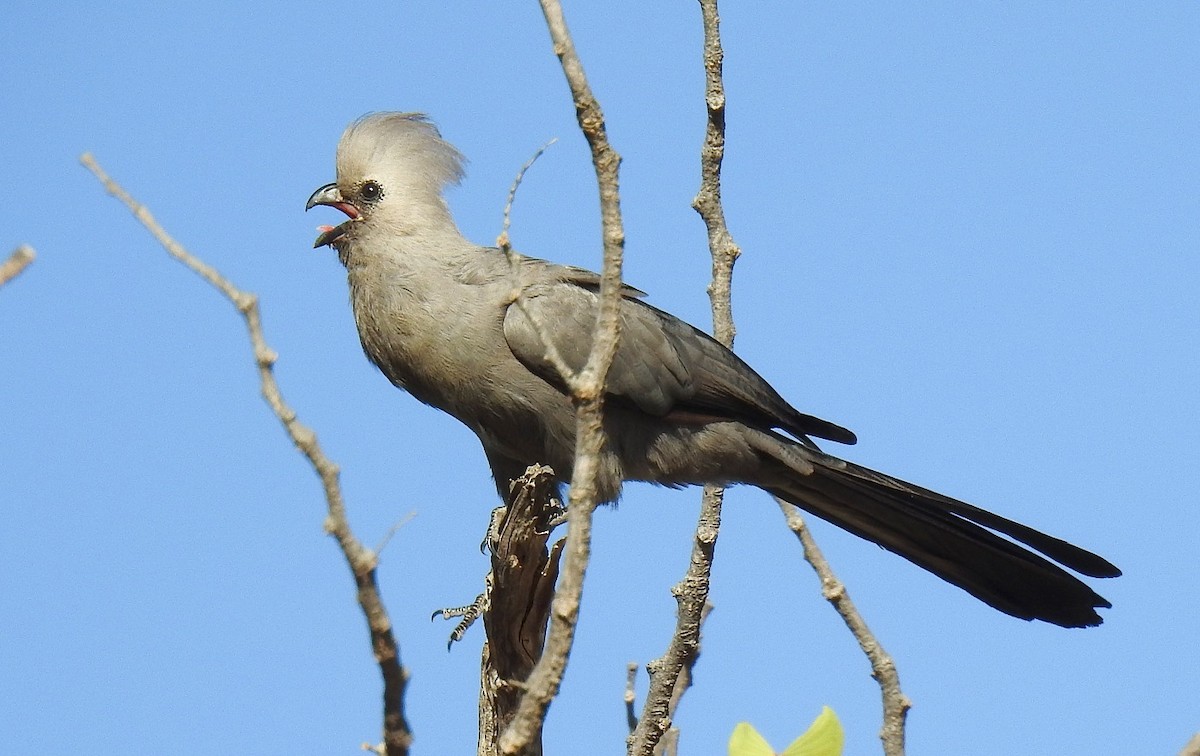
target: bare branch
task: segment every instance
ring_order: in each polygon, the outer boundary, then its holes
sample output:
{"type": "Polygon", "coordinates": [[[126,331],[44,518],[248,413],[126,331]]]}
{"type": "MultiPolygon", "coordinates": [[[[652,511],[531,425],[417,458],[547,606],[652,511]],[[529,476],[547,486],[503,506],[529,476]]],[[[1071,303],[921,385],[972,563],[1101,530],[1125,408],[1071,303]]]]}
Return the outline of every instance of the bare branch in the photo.
{"type": "Polygon", "coordinates": [[[706,485],[702,499],[700,519],[694,538],[689,566],[682,580],[671,589],[677,603],[677,623],[669,645],[663,656],[647,665],[651,683],[637,727],[629,738],[627,752],[632,756],[649,756],[658,752],[657,748],[672,725],[673,716],[683,692],[690,683],[691,670],[699,656],[701,627],[706,613],[713,553],[719,529],[724,489],[706,485]]]}
{"type": "Polygon", "coordinates": [[[713,314],[714,338],[732,349],[736,332],[732,316],[731,291],[733,267],[741,252],[728,230],[721,199],[721,174],[725,145],[725,115],[726,101],[722,74],[724,54],[720,38],[717,0],[700,0],[705,38],[703,58],[706,75],[706,94],[707,122],[705,139],[701,155],[701,189],[693,201],[693,207],[705,221],[712,260],[712,281],[708,289],[713,314]]]}
{"type": "MultiPolygon", "coordinates": [[[[905,751],[905,728],[907,711],[911,708],[911,702],[901,691],[898,673],[893,660],[884,650],[852,603],[844,586],[833,573],[795,506],[777,499],[789,527],[801,541],[805,558],[817,573],[822,584],[823,595],[832,604],[854,636],[871,664],[873,676],[880,685],[883,708],[883,723],[880,736],[886,756],[902,756],[905,751]]],[[[728,265],[732,265],[738,254],[737,247],[710,226],[710,243],[726,244],[728,265]]],[[[708,100],[711,115],[715,106],[723,107],[723,95],[716,99],[710,89],[708,100]]],[[[717,306],[717,290],[715,285],[709,292],[714,301],[714,311],[717,306]]],[[[716,0],[701,0],[702,5],[715,5],[716,0]]],[[[716,258],[714,254],[714,283],[716,279],[716,258]]],[[[715,198],[719,208],[719,192],[715,198]]]]}
{"type": "Polygon", "coordinates": [[[573,392],[578,385],[579,376],[564,360],[553,340],[549,338],[545,326],[538,314],[528,307],[521,276],[521,269],[519,257],[513,250],[509,233],[511,225],[511,214],[515,201],[516,194],[527,172],[549,147],[557,142],[557,138],[553,138],[540,147],[519,169],[510,188],[504,209],[502,229],[497,238],[496,244],[508,261],[513,282],[513,289],[510,295],[512,302],[528,319],[543,348],[545,356],[567,386],[573,392]]]}
{"type": "Polygon", "coordinates": [[[811,565],[821,581],[823,595],[834,607],[856,639],[871,665],[873,678],[880,684],[883,706],[883,723],[880,736],[886,756],[902,756],[905,752],[905,725],[907,712],[913,704],[901,691],[899,677],[894,662],[871,632],[851,600],[844,586],[833,573],[827,561],[813,539],[798,510],[794,505],[777,499],[789,527],[801,542],[805,558],[811,565]]]}
{"type": "Polygon", "coordinates": [[[416,511],[409,513],[391,526],[377,544],[374,550],[377,555],[382,553],[396,533],[416,517],[416,511]]]}
{"type": "Polygon", "coordinates": [[[678,727],[673,726],[666,731],[655,750],[655,756],[677,756],[680,732],[678,727]]]}
{"type": "Polygon", "coordinates": [[[547,149],[558,141],[556,137],[549,140],[535,151],[533,155],[524,163],[517,173],[511,186],[503,212],[503,222],[501,232],[497,239],[497,246],[507,255],[511,256],[512,250],[508,232],[511,226],[511,214],[515,201],[515,197],[518,189],[523,180],[525,175],[535,162],[545,153],[547,149]]]}
{"type": "Polygon", "coordinates": [[[627,663],[627,673],[626,688],[623,696],[623,700],[626,708],[627,725],[631,736],[637,726],[638,720],[635,707],[636,701],[636,681],[639,665],[636,661],[627,663]]]}
{"type": "Polygon", "coordinates": [[[35,251],[29,245],[20,245],[0,266],[0,286],[4,285],[20,274],[36,257],[35,251]]]}
{"type": "MultiPolygon", "coordinates": [[[[618,177],[621,158],[609,143],[602,110],[591,90],[565,21],[560,3],[556,0],[540,0],[552,40],[555,53],[559,58],[575,103],[578,123],[591,149],[599,190],[603,245],[603,264],[600,289],[600,307],[596,337],[586,365],[580,377],[580,384],[573,393],[577,401],[585,406],[593,404],[599,409],[609,368],[616,351],[619,335],[619,316],[622,296],[621,265],[625,238],[620,210],[618,177]]],[[[573,490],[580,484],[573,478],[573,490]]],[[[597,410],[595,418],[598,426],[599,414],[597,410]]]]}
{"type": "Polygon", "coordinates": [[[511,755],[524,753],[539,730],[550,702],[558,692],[574,639],[585,573],[590,556],[592,519],[599,496],[597,485],[601,450],[606,440],[601,420],[605,380],[618,345],[621,301],[621,263],[625,236],[620,213],[618,177],[620,158],[608,141],[601,107],[592,93],[570,35],[558,0],[540,0],[555,52],[559,58],[575,104],[578,123],[591,149],[600,197],[603,245],[603,266],[601,278],[599,311],[590,356],[571,392],[577,408],[576,454],[571,482],[565,557],[557,591],[552,602],[550,625],[544,652],[530,675],[516,715],[500,739],[500,752],[511,755]]]}
{"type": "Polygon", "coordinates": [[[378,591],[376,576],[377,555],[358,541],[349,527],[339,481],[339,468],[324,454],[313,431],[299,422],[295,413],[284,401],[273,374],[273,367],[278,355],[265,343],[256,296],[240,290],[213,268],[191,254],[161,227],[148,210],[111,179],[89,153],[80,157],[82,164],[95,175],[107,192],[124,204],[170,255],[198,274],[230,300],[244,318],[260,378],[262,395],[281,422],[292,441],[308,460],[321,480],[328,506],[324,527],[337,541],[352,571],[357,588],[357,599],[369,625],[372,647],[384,680],[384,752],[389,756],[406,756],[413,739],[403,711],[408,672],[401,664],[391,623],[378,591]]]}
{"type": "MultiPolygon", "coordinates": [[[[522,687],[542,653],[563,540],[548,547],[553,522],[561,513],[561,505],[555,500],[556,486],[554,473],[549,467],[534,465],[520,478],[513,481],[508,503],[494,533],[488,533],[492,568],[489,577],[490,589],[483,620],[487,638],[482,653],[478,755],[494,756],[497,752],[499,738],[518,710],[522,687]]],[[[525,754],[542,753],[540,729],[528,744],[525,754]]]]}
{"type": "MultiPolygon", "coordinates": [[[[693,668],[699,655],[701,627],[710,605],[708,599],[712,563],[721,520],[724,489],[711,485],[705,487],[688,570],[672,592],[678,603],[676,628],[665,654],[649,666],[651,684],[638,726],[628,741],[628,754],[645,756],[675,749],[679,733],[672,726],[673,717],[683,693],[690,684],[693,668]]],[[[740,253],[728,230],[721,201],[721,170],[724,154],[725,132],[725,97],[722,73],[723,51],[719,30],[717,0],[700,0],[704,32],[703,58],[706,77],[707,121],[705,139],[701,152],[701,187],[692,204],[706,225],[712,262],[712,280],[708,288],[712,308],[715,339],[732,349],[735,332],[732,316],[731,293],[733,266],[740,253]]]]}
{"type": "MultiPolygon", "coordinates": [[[[673,638],[671,648],[680,650],[684,655],[666,705],[664,721],[669,725],[653,748],[653,756],[672,756],[677,753],[681,730],[672,723],[683,696],[693,683],[692,672],[700,656],[701,650],[700,633],[707,617],[713,608],[712,603],[705,601],[697,619],[692,620],[691,603],[699,597],[700,591],[682,582],[673,589],[677,598],[683,593],[693,592],[697,594],[680,603],[679,615],[690,618],[685,628],[673,638]]],[[[661,659],[648,665],[652,678],[669,679],[667,675],[662,674],[663,660],[661,659]]],[[[707,564],[711,567],[711,553],[707,564]]],[[[703,592],[707,596],[707,585],[703,592]]]]}
{"type": "Polygon", "coordinates": [[[1200,733],[1193,736],[1180,752],[1179,756],[1200,756],[1200,733]]]}

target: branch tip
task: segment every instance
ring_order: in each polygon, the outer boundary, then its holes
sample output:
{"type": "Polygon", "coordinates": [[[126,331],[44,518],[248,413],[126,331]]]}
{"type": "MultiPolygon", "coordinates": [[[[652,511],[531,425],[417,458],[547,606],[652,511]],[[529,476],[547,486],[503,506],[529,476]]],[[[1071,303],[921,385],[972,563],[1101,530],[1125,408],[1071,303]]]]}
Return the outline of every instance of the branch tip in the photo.
{"type": "Polygon", "coordinates": [[[22,244],[16,248],[6,260],[0,264],[0,286],[2,286],[15,278],[25,270],[36,258],[36,253],[30,245],[22,244]]]}

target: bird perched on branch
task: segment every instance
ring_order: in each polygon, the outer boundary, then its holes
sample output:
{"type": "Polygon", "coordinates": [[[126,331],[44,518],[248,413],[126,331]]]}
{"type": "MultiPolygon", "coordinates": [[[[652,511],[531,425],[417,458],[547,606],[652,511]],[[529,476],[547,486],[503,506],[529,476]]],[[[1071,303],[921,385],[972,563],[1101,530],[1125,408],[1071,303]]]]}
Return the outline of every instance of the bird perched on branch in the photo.
{"type": "MultiPolygon", "coordinates": [[[[565,383],[546,350],[548,341],[568,368],[581,370],[590,350],[598,308],[599,276],[592,272],[476,245],[460,234],[441,192],[463,178],[463,157],[423,115],[377,112],[349,125],[337,146],[336,181],[314,191],[306,206],[328,205],[349,216],[337,227],[325,227],[313,246],[333,246],[347,270],[353,312],[364,353],[394,385],[461,421],[479,436],[502,498],[511,482],[533,463],[548,464],[566,485],[574,463],[576,414],[565,383]]],[[[607,436],[597,484],[603,501],[616,500],[624,480],[641,480],[670,486],[751,484],[903,557],[1009,615],[1071,627],[1101,624],[1096,608],[1112,605],[1066,569],[1094,578],[1115,577],[1121,572],[1105,559],[1069,543],[971,505],[826,454],[809,437],[854,444],[856,435],[840,426],[797,411],[745,362],[705,333],[644,302],[640,291],[625,287],[621,304],[621,339],[607,379],[604,420],[607,436]]]]}

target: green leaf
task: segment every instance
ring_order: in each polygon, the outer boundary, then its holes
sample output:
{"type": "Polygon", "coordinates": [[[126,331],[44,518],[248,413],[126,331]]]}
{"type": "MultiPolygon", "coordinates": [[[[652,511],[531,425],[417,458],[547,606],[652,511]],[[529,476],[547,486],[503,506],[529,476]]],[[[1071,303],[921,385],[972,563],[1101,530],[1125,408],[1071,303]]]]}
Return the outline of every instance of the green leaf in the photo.
{"type": "Polygon", "coordinates": [[[844,733],[839,721],[832,709],[826,706],[805,733],[790,744],[780,756],[842,756],[844,744],[844,733]]]}
{"type": "Polygon", "coordinates": [[[767,742],[757,731],[753,726],[746,722],[742,722],[736,726],[729,741],[728,752],[729,756],[775,756],[774,751],[767,742]]]}

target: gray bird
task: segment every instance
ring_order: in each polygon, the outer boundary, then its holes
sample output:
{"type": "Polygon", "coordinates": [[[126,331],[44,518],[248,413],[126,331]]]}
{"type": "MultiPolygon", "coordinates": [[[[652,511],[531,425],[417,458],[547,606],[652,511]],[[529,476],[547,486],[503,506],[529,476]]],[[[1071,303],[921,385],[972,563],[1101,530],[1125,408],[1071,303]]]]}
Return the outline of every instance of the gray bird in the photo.
{"type": "MultiPolygon", "coordinates": [[[[547,357],[541,336],[552,342],[565,362],[576,370],[585,365],[598,307],[598,274],[476,245],[460,234],[441,192],[463,178],[463,157],[422,114],[376,112],[349,125],[336,148],[337,180],[314,191],[306,206],[330,205],[350,219],[321,233],[313,246],[333,246],[347,271],[354,317],[364,353],[394,385],[461,421],[479,436],[500,494],[532,463],[548,464],[566,485],[574,463],[575,412],[563,382],[547,357]],[[514,305],[514,291],[520,291],[525,306],[514,305]]],[[[905,558],[1011,616],[1069,627],[1095,626],[1103,621],[1095,609],[1112,605],[1062,567],[1096,578],[1120,576],[1118,568],[1093,553],[982,509],[821,452],[810,436],[853,445],[857,437],[845,428],[797,411],[745,362],[705,333],[642,301],[643,293],[628,287],[623,291],[621,340],[608,379],[604,423],[608,436],[597,483],[603,501],[615,501],[626,479],[672,486],[743,483],[758,487],[905,558]]]]}

